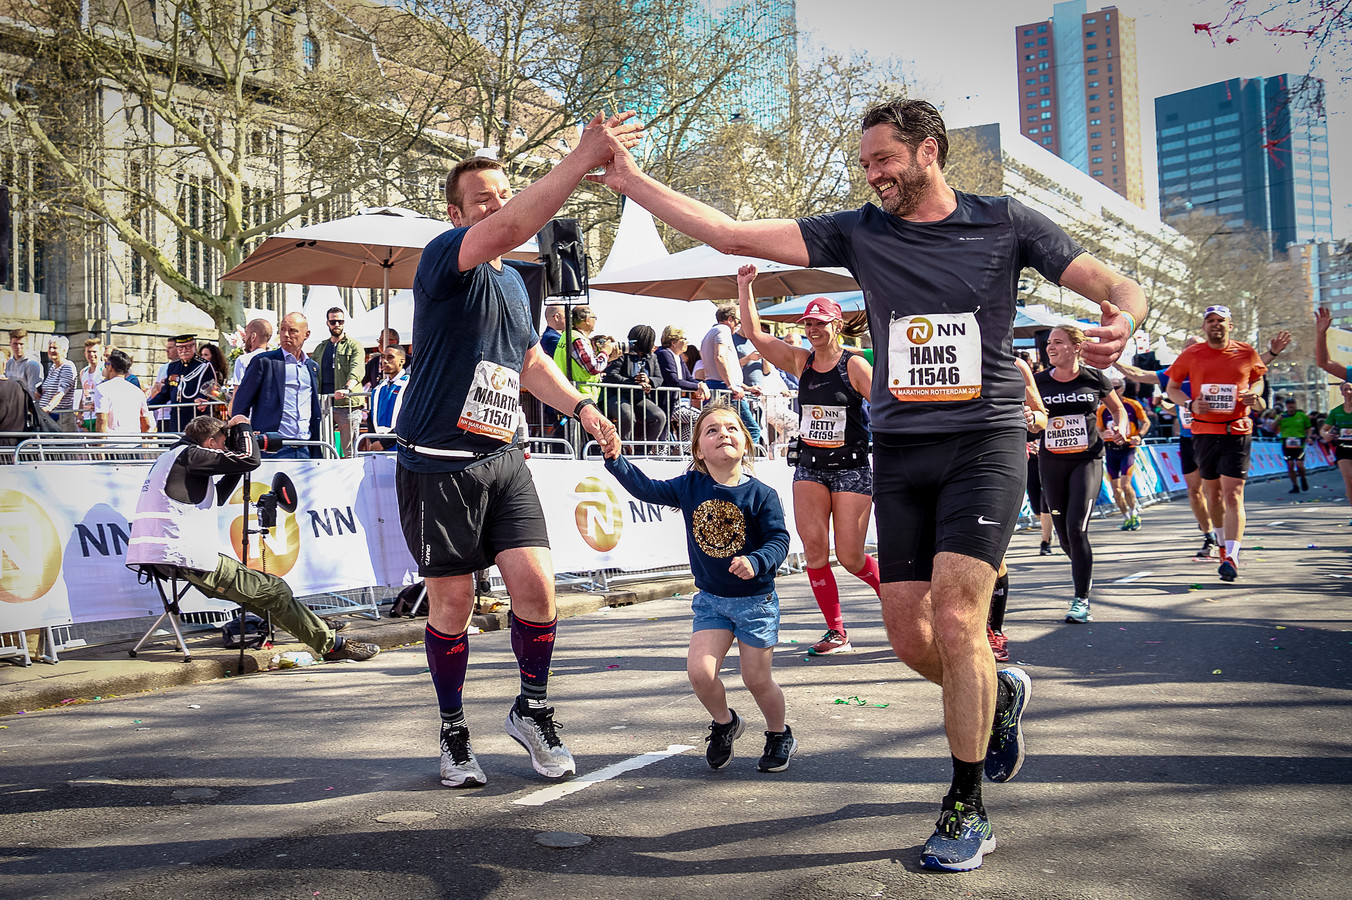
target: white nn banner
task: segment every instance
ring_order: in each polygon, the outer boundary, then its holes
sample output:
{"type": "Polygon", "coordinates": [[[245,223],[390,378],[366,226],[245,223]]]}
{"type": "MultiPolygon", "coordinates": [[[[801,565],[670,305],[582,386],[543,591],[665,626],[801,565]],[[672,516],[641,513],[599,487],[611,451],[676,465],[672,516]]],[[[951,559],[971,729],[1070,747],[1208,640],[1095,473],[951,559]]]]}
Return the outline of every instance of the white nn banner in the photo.
{"type": "MultiPolygon", "coordinates": [[[[124,563],[131,522],[149,465],[43,463],[0,466],[0,632],[159,614],[162,608],[153,586],[140,584],[124,563]]],[[[269,490],[273,474],[282,470],[294,480],[299,505],[292,514],[279,510],[277,525],[267,537],[253,537],[249,565],[280,575],[298,596],[373,586],[403,586],[417,577],[399,525],[392,455],[372,455],[350,460],[266,461],[251,476],[252,499],[269,490]]],[[[688,563],[683,516],[678,511],[635,501],[607,472],[600,461],[532,459],[529,464],[546,516],[556,572],[583,572],[609,568],[636,571],[688,563]]],[[[792,470],[782,461],[761,461],[755,475],[780,493],[794,553],[802,550],[793,525],[792,470]]],[[[243,515],[241,483],[218,513],[217,551],[239,557],[243,515]]],[[[686,463],[638,459],[635,463],[653,478],[673,478],[686,470],[686,463]]],[[[184,604],[185,611],[221,607],[191,590],[184,604]]],[[[256,510],[250,505],[250,526],[256,529],[256,510]]]]}

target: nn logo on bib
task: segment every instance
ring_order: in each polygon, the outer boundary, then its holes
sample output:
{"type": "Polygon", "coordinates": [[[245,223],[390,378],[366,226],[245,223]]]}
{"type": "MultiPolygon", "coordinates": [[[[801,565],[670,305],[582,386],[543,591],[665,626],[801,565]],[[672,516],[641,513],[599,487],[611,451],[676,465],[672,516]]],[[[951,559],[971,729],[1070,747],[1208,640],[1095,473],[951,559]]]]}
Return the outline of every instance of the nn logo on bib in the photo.
{"type": "Polygon", "coordinates": [[[622,508],[615,494],[600,477],[591,476],[578,483],[574,490],[580,499],[575,509],[575,521],[579,534],[587,545],[599,552],[607,552],[616,548],[622,533],[624,520],[622,508]]]}
{"type": "Polygon", "coordinates": [[[966,336],[968,327],[962,322],[947,322],[936,325],[928,318],[921,316],[915,316],[907,326],[906,333],[907,340],[913,345],[922,345],[927,343],[935,337],[966,336]]]}

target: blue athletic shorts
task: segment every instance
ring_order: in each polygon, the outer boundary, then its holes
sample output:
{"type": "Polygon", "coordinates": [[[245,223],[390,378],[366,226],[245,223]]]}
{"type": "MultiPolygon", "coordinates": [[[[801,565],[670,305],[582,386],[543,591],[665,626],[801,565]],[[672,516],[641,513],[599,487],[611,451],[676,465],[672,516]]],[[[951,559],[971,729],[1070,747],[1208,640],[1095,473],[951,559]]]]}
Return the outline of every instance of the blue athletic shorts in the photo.
{"type": "Polygon", "coordinates": [[[762,649],[775,646],[778,642],[779,600],[776,592],[748,597],[724,597],[700,590],[694,595],[692,603],[693,617],[692,632],[707,630],[731,631],[739,641],[749,646],[762,649]]]}

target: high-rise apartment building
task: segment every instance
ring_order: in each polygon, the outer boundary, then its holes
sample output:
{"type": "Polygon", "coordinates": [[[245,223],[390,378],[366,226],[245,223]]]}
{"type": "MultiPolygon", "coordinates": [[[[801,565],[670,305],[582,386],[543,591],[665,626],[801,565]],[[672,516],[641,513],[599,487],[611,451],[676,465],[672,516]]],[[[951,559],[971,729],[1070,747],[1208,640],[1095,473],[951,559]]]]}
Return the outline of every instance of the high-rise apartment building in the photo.
{"type": "Polygon", "coordinates": [[[1252,227],[1269,233],[1275,253],[1282,253],[1291,243],[1332,240],[1332,213],[1327,126],[1322,106],[1322,81],[1309,75],[1279,75],[1263,78],[1236,78],[1160,97],[1155,100],[1161,214],[1167,219],[1195,210],[1218,217],[1232,227],[1252,227]]]}
{"type": "Polygon", "coordinates": [[[1145,206],[1135,30],[1135,21],[1111,6],[1088,12],[1085,0],[1069,0],[1054,5],[1052,19],[1019,26],[1015,29],[1022,134],[1068,162],[1144,210],[1145,206]]]}

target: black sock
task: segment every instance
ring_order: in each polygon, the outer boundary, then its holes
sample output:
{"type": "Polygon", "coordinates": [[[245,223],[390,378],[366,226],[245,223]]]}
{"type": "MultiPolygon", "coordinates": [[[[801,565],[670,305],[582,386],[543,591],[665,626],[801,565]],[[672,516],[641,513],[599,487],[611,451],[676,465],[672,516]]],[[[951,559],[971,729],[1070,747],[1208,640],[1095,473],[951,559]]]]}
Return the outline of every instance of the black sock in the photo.
{"type": "Polygon", "coordinates": [[[952,760],[954,774],[951,787],[943,802],[944,809],[953,809],[955,803],[960,802],[966,806],[974,808],[984,815],[981,792],[984,761],[972,762],[965,762],[954,756],[952,760]]]}
{"type": "Polygon", "coordinates": [[[992,595],[988,623],[990,628],[997,633],[1002,632],[1007,605],[1009,584],[1009,576],[1008,572],[997,577],[992,595]]]}
{"type": "Polygon", "coordinates": [[[451,710],[444,709],[440,710],[440,716],[444,727],[465,727],[467,723],[462,706],[451,710]]]}

